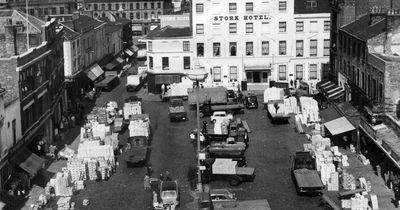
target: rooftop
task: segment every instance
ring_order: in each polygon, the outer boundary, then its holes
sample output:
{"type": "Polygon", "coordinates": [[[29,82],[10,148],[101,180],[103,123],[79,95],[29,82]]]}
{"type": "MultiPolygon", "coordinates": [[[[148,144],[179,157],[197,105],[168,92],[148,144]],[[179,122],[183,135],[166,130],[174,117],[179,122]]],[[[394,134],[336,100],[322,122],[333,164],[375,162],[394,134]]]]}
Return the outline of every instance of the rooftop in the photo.
{"type": "Polygon", "coordinates": [[[145,37],[150,39],[154,38],[156,39],[159,38],[175,38],[192,36],[192,32],[190,28],[191,27],[178,28],[174,28],[170,26],[166,26],[162,28],[158,27],[151,31],[151,32],[145,37]]]}
{"type": "Polygon", "coordinates": [[[91,27],[95,28],[105,23],[85,15],[79,15],[79,18],[78,18],[74,20],[63,22],[63,24],[67,26],[77,32],[80,32],[89,27],[91,27]]]}
{"type": "MultiPolygon", "coordinates": [[[[104,2],[115,3],[115,0],[86,0],[85,3],[95,3],[104,2]]],[[[163,2],[163,0],[130,0],[129,2],[135,3],[138,2],[154,2],[158,1],[163,2]]]]}
{"type": "Polygon", "coordinates": [[[308,14],[327,13],[331,13],[331,11],[330,4],[328,0],[295,0],[294,3],[294,14],[308,14]]]}
{"type": "Polygon", "coordinates": [[[340,30],[342,30],[360,39],[365,41],[378,35],[385,32],[386,28],[386,22],[384,18],[380,20],[373,24],[370,24],[372,15],[368,14],[363,16],[357,20],[345,26],[340,30]]]}
{"type": "Polygon", "coordinates": [[[64,36],[66,40],[73,40],[80,35],[79,34],[79,33],[74,31],[70,28],[66,26],[63,27],[64,32],[64,36]]]}

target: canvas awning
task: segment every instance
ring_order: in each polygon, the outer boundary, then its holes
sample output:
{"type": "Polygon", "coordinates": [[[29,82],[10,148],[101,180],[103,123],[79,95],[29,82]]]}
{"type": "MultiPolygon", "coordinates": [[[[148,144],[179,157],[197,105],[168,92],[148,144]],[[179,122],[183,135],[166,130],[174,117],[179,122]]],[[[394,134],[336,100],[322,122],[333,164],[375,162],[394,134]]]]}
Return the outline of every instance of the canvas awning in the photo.
{"type": "Polygon", "coordinates": [[[136,45],[132,45],[131,48],[133,51],[133,52],[137,52],[139,49],[136,45]]]}
{"type": "Polygon", "coordinates": [[[341,117],[334,120],[324,123],[324,125],[329,131],[332,135],[336,135],[344,133],[350,131],[355,130],[355,127],[348,121],[346,117],[341,117]]]}
{"type": "Polygon", "coordinates": [[[103,69],[97,64],[96,64],[87,72],[87,76],[93,81],[95,80],[104,73],[103,69]]]}
{"type": "Polygon", "coordinates": [[[134,54],[131,50],[127,49],[126,48],[125,53],[129,56],[133,56],[134,54]]]}
{"type": "Polygon", "coordinates": [[[29,173],[32,177],[36,175],[38,171],[42,168],[45,162],[45,160],[41,158],[37,155],[33,153],[28,149],[24,148],[14,156],[11,160],[13,163],[17,165],[24,170],[29,173]]]}
{"type": "Polygon", "coordinates": [[[109,63],[104,67],[108,70],[113,70],[116,66],[117,65],[113,63],[115,62],[111,62],[109,63]]]}
{"type": "Polygon", "coordinates": [[[181,76],[179,75],[155,75],[155,84],[170,84],[177,83],[181,82],[181,76]]]}
{"type": "Polygon", "coordinates": [[[125,61],[120,57],[118,57],[114,60],[120,64],[121,64],[125,61]]]}
{"type": "Polygon", "coordinates": [[[343,96],[344,94],[344,90],[343,88],[338,86],[334,83],[331,81],[326,81],[328,82],[319,83],[317,86],[320,91],[324,96],[330,100],[335,100],[343,96]]]}

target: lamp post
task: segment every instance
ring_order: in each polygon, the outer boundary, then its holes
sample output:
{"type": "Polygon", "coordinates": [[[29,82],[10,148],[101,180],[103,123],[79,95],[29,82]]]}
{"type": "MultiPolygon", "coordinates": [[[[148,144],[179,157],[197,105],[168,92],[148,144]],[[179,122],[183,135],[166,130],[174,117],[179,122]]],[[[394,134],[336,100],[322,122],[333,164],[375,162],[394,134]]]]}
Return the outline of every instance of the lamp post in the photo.
{"type": "Polygon", "coordinates": [[[200,81],[204,81],[205,79],[208,75],[209,74],[204,71],[198,70],[194,70],[187,74],[188,78],[196,82],[196,107],[197,127],[197,161],[198,173],[198,177],[197,175],[198,181],[197,188],[199,192],[203,192],[202,181],[200,156],[201,151],[200,144],[200,119],[199,100],[199,83],[200,81]]]}

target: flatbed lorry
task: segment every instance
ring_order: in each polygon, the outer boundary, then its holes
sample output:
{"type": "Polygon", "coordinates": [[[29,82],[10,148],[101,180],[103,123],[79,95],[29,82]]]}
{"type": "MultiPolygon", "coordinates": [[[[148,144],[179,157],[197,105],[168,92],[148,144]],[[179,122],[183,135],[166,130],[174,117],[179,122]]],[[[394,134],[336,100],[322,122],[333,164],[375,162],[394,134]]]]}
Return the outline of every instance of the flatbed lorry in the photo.
{"type": "Polygon", "coordinates": [[[136,136],[132,137],[129,137],[127,141],[127,145],[126,150],[123,154],[124,154],[124,158],[128,166],[138,164],[144,164],[146,161],[148,157],[149,151],[149,141],[147,136],[136,136]]]}
{"type": "Polygon", "coordinates": [[[205,164],[205,170],[202,171],[202,175],[203,183],[207,183],[216,180],[224,180],[228,181],[231,186],[237,186],[244,182],[248,182],[246,181],[252,182],[255,177],[255,168],[251,167],[241,167],[237,166],[237,162],[230,159],[221,159],[215,158],[214,162],[205,164]]]}
{"type": "Polygon", "coordinates": [[[315,159],[310,152],[306,151],[298,151],[293,154],[292,159],[292,167],[291,169],[292,177],[296,186],[297,191],[299,195],[306,194],[317,194],[321,192],[325,188],[322,182],[319,174],[316,168],[316,164],[315,159]]]}
{"type": "Polygon", "coordinates": [[[264,92],[264,106],[266,110],[267,108],[267,113],[272,123],[279,123],[277,122],[287,123],[290,117],[290,115],[285,112],[284,95],[285,94],[284,89],[280,88],[273,87],[266,89],[264,92]]]}
{"type": "Polygon", "coordinates": [[[171,122],[176,121],[186,121],[187,119],[187,113],[184,106],[183,101],[184,100],[177,98],[173,98],[175,99],[171,99],[170,102],[168,109],[169,117],[171,122]]]}

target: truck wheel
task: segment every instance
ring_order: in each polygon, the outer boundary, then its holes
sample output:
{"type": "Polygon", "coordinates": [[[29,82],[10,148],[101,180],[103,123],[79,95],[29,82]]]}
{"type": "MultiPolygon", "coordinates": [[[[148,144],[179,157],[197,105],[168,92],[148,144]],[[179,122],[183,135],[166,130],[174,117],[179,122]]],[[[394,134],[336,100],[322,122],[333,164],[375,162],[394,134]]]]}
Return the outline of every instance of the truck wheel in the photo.
{"type": "Polygon", "coordinates": [[[240,183],[240,181],[238,177],[230,177],[228,180],[229,184],[232,186],[238,186],[240,183]]]}

